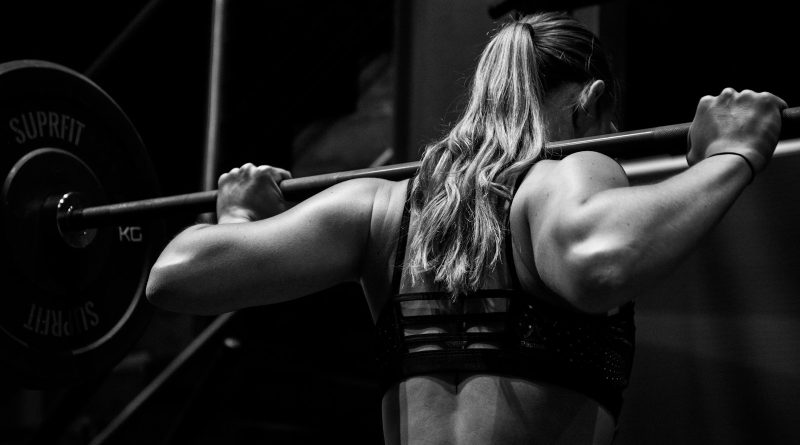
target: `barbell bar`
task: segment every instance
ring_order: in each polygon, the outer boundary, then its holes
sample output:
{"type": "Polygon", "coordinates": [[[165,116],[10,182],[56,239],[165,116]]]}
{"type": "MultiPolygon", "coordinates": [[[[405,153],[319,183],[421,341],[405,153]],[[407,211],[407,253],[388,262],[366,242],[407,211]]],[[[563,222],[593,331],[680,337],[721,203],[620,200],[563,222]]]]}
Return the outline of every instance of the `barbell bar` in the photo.
{"type": "MultiPolygon", "coordinates": [[[[139,219],[162,216],[177,213],[198,213],[214,211],[217,195],[217,190],[207,191],[129,202],[82,208],[71,207],[60,214],[58,225],[66,232],[108,225],[116,225],[139,219]]],[[[601,152],[613,157],[622,157],[634,153],[638,155],[668,152],[684,151],[691,122],[678,124],[547,143],[544,150],[554,158],[559,158],[576,152],[589,150],[601,152]]],[[[412,177],[418,170],[420,161],[323,174],[285,180],[279,185],[283,195],[289,199],[307,196],[341,182],[361,178],[377,178],[399,180],[412,177]]],[[[784,135],[793,135],[799,132],[800,122],[800,106],[782,110],[782,139],[787,139],[784,135]]],[[[779,157],[798,152],[797,145],[778,146],[775,155],[779,157]]],[[[641,165],[633,164],[640,169],[641,165]]]]}

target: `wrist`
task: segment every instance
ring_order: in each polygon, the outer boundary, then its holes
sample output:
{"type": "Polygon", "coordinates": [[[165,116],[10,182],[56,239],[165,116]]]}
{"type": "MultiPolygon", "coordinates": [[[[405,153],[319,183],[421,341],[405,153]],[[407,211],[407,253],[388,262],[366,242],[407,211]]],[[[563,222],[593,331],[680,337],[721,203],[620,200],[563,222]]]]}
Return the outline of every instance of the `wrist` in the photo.
{"type": "Polygon", "coordinates": [[[747,184],[752,183],[756,175],[756,171],[752,163],[744,154],[732,151],[724,151],[709,155],[707,159],[718,157],[723,157],[723,155],[732,155],[730,156],[724,156],[725,159],[728,159],[737,164],[739,169],[746,170],[749,178],[747,184]]]}
{"type": "Polygon", "coordinates": [[[251,222],[255,219],[250,211],[237,207],[232,208],[228,208],[222,211],[219,211],[217,215],[217,224],[225,224],[240,223],[251,222]]]}
{"type": "Polygon", "coordinates": [[[251,222],[253,221],[247,218],[231,216],[226,216],[222,215],[224,216],[218,218],[217,223],[218,224],[229,224],[242,223],[251,222]]]}

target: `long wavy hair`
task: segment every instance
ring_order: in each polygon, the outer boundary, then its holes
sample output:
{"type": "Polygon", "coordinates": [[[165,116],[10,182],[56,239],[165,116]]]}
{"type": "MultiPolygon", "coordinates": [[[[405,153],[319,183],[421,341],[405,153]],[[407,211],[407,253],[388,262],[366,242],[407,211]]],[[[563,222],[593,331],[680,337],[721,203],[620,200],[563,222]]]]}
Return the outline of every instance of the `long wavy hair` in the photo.
{"type": "MultiPolygon", "coordinates": [[[[460,295],[478,289],[486,272],[494,268],[500,259],[506,224],[506,204],[511,201],[515,180],[543,155],[543,147],[548,137],[545,117],[542,113],[542,104],[549,91],[569,81],[587,85],[599,78],[608,84],[599,104],[612,109],[617,100],[618,85],[612,74],[607,56],[595,35],[578,21],[563,13],[541,13],[520,18],[504,25],[493,36],[480,57],[472,83],[468,104],[463,114],[446,136],[426,147],[419,172],[412,185],[412,212],[420,223],[411,240],[409,269],[415,281],[431,271],[435,282],[444,287],[454,301],[460,295]]],[[[574,107],[582,106],[577,99],[574,107]]]]}

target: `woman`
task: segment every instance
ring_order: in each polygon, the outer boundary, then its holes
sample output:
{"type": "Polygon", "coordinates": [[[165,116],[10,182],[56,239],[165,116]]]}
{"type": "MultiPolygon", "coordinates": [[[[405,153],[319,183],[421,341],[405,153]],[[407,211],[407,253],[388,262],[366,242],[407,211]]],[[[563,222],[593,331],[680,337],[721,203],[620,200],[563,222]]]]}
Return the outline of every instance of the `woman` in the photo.
{"type": "Polygon", "coordinates": [[[453,444],[606,443],[612,440],[633,356],[633,298],[675,268],[713,226],[772,155],[780,130],[780,111],[787,104],[771,94],[726,89],[718,97],[702,97],[690,133],[689,170],[657,184],[631,188],[620,165],[600,153],[582,152],[554,161],[542,149],[544,142],[613,132],[612,116],[617,96],[607,58],[594,35],[566,15],[548,13],[526,17],[502,27],[485,48],[475,73],[468,109],[446,137],[426,148],[418,175],[411,181],[360,179],[338,184],[289,209],[276,185],[290,173],[273,167],[245,165],[219,177],[218,225],[196,225],[185,230],[168,245],[153,268],[146,290],[151,302],[166,309],[199,314],[214,314],[298,298],[345,281],[360,280],[379,333],[379,360],[384,385],[383,412],[385,442],[453,444]]]}

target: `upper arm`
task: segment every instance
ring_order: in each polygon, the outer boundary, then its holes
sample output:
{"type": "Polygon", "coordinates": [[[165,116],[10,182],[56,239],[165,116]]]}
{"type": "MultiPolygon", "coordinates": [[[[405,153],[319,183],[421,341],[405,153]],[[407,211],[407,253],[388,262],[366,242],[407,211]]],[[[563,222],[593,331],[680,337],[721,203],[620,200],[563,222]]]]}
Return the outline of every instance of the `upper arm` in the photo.
{"type": "Polygon", "coordinates": [[[520,189],[525,199],[525,211],[529,225],[533,252],[537,273],[550,288],[574,305],[579,306],[584,280],[598,278],[587,274],[588,260],[595,260],[594,253],[603,252],[604,246],[598,245],[592,235],[598,221],[598,214],[591,204],[592,197],[606,190],[628,186],[628,179],[622,168],[615,160],[596,152],[578,152],[559,161],[551,162],[531,174],[520,189]]]}
{"type": "Polygon", "coordinates": [[[314,196],[285,212],[268,219],[248,223],[215,225],[180,233],[166,248],[154,266],[148,286],[148,295],[168,309],[205,313],[220,313],[244,307],[283,301],[309,294],[342,282],[358,279],[369,232],[375,198],[384,181],[369,179],[359,179],[336,185],[314,196]]]}
{"type": "Polygon", "coordinates": [[[558,234],[572,232],[591,222],[585,204],[595,195],[603,191],[614,188],[625,187],[629,185],[628,179],[620,165],[614,160],[602,154],[594,152],[578,152],[559,161],[551,163],[541,176],[534,176],[532,181],[523,182],[523,188],[527,193],[527,214],[531,222],[531,228],[534,241],[544,242],[556,238],[558,234]]]}
{"type": "Polygon", "coordinates": [[[746,185],[749,175],[740,159],[708,159],[679,174],[658,183],[629,187],[624,172],[614,161],[602,155],[588,152],[574,155],[557,162],[550,162],[547,169],[539,169],[535,185],[527,188],[525,203],[536,270],[545,284],[574,306],[585,311],[604,312],[634,298],[667,275],[695,248],[700,239],[714,227],[746,185]]]}

